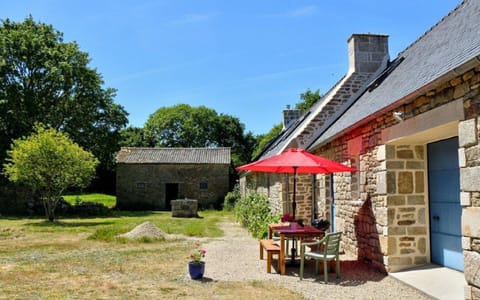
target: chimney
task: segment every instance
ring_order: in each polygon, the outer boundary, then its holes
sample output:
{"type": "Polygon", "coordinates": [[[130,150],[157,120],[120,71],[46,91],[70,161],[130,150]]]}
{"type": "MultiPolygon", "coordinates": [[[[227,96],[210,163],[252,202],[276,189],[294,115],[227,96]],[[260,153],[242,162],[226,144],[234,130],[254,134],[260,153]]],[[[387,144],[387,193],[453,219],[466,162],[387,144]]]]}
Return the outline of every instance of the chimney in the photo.
{"type": "Polygon", "coordinates": [[[380,67],[389,60],[388,47],[388,35],[372,34],[354,34],[348,39],[349,57],[349,73],[357,72],[362,73],[373,73],[377,71],[379,67],[380,67]]]}
{"type": "Polygon", "coordinates": [[[293,124],[300,118],[302,114],[302,110],[296,109],[290,109],[290,105],[287,105],[286,109],[284,110],[283,111],[283,130],[287,129],[289,127],[293,124]]]}

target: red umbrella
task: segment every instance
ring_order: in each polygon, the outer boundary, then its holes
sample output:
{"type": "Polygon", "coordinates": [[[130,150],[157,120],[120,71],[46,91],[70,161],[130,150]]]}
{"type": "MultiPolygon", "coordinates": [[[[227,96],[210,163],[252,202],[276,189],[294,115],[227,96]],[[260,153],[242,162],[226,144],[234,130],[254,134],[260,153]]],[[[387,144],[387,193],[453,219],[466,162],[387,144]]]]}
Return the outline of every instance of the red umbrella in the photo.
{"type": "Polygon", "coordinates": [[[337,172],[353,172],[357,171],[356,169],[322,157],[314,155],[300,148],[290,148],[280,154],[261,160],[250,163],[236,168],[238,170],[247,170],[260,172],[283,173],[294,173],[294,191],[292,204],[293,218],[295,218],[296,202],[296,174],[299,173],[315,174],[316,173],[329,174],[337,172]]]}

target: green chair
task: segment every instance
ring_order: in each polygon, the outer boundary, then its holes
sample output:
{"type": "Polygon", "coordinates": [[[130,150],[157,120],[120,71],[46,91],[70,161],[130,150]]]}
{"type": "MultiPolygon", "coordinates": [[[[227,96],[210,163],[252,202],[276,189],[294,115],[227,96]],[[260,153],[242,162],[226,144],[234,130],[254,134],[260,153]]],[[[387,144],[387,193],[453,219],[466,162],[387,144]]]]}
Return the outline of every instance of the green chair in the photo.
{"type": "Polygon", "coordinates": [[[323,239],[314,242],[306,243],[302,243],[301,248],[300,276],[300,280],[303,280],[304,266],[305,257],[309,257],[315,260],[315,274],[318,274],[318,270],[319,260],[323,260],[324,270],[324,280],[326,284],[328,281],[328,269],[327,262],[331,260],[336,260],[336,274],[338,279],[340,275],[340,268],[339,251],[342,232],[336,232],[334,233],[327,233],[323,239]],[[306,246],[316,246],[314,251],[306,251],[306,246]]]}

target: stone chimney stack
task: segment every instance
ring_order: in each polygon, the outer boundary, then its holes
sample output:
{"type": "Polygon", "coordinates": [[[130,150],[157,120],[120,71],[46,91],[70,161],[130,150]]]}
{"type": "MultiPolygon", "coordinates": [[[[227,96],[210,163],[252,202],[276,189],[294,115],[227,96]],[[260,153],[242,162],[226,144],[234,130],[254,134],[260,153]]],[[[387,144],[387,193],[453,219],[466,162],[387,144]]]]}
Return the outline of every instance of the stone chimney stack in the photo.
{"type": "Polygon", "coordinates": [[[378,70],[378,68],[388,61],[389,57],[388,50],[388,35],[370,34],[354,34],[348,39],[349,57],[349,73],[357,72],[362,73],[373,73],[378,70]]]}
{"type": "Polygon", "coordinates": [[[284,130],[294,124],[296,120],[300,118],[302,114],[302,110],[296,109],[290,109],[290,105],[287,105],[286,109],[284,110],[283,111],[283,128],[284,130]]]}

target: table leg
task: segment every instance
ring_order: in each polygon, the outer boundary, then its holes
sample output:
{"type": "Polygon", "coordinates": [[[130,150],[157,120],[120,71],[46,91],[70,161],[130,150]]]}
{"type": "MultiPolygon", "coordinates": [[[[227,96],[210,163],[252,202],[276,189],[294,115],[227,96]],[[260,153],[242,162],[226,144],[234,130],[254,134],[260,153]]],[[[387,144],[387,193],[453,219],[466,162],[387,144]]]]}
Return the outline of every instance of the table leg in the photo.
{"type": "Polygon", "coordinates": [[[280,252],[279,256],[280,266],[280,273],[281,275],[285,275],[286,270],[285,269],[285,236],[282,234],[280,234],[280,252]]]}

